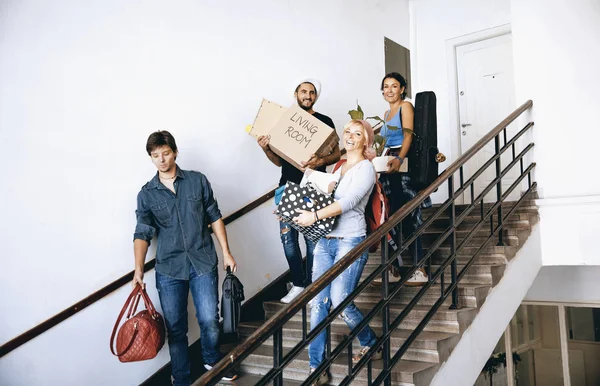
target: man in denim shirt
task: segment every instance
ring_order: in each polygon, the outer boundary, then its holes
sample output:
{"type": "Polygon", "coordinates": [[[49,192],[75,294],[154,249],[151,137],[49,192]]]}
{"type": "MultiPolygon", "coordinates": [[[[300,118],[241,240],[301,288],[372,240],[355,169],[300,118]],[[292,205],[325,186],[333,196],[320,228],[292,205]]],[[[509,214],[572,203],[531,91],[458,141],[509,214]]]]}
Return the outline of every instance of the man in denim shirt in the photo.
{"type": "MultiPolygon", "coordinates": [[[[225,227],[209,182],[202,173],[180,169],[176,164],[177,148],[174,137],[168,131],[158,131],[151,134],[147,141],[146,149],[158,171],[154,178],[143,186],[137,197],[137,223],[134,236],[135,271],[133,285],[139,284],[143,286],[144,262],[152,237],[157,234],[156,261],[156,284],[166,323],[174,386],[187,386],[191,385],[187,332],[187,300],[190,289],[196,310],[196,315],[201,331],[201,343],[205,369],[209,369],[222,358],[219,348],[218,282],[217,257],[213,241],[208,228],[209,224],[223,249],[224,268],[236,269],[236,263],[229,249],[225,227]]],[[[225,375],[224,380],[236,379],[235,373],[225,375]]]]}

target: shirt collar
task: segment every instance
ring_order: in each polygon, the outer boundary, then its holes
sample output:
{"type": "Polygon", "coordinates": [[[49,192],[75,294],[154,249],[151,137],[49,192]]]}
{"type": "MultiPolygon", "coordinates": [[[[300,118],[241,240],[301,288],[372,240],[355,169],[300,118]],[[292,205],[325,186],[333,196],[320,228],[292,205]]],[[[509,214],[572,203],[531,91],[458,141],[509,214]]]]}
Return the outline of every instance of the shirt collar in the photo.
{"type": "MultiPolygon", "coordinates": [[[[161,185],[158,170],[156,174],[150,182],[150,188],[163,188],[163,185],[161,185]]],[[[180,169],[178,165],[176,165],[176,176],[177,176],[176,180],[179,179],[185,179],[185,175],[183,171],[180,169]]]]}

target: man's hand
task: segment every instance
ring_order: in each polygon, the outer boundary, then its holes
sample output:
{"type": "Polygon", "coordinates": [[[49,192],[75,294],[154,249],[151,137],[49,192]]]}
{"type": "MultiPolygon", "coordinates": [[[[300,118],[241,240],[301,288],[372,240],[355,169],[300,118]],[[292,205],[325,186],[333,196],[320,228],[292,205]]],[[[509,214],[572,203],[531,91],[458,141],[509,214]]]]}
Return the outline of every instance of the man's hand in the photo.
{"type": "Polygon", "coordinates": [[[314,154],[312,154],[308,161],[305,161],[301,162],[301,164],[303,171],[307,168],[309,168],[315,170],[320,167],[324,164],[322,158],[319,157],[314,154]]]}
{"type": "Polygon", "coordinates": [[[387,165],[388,169],[388,173],[400,172],[399,171],[402,163],[399,158],[394,158],[388,162],[387,165]]]}
{"type": "Polygon", "coordinates": [[[263,135],[258,137],[257,141],[260,147],[265,151],[270,150],[269,146],[270,136],[271,135],[263,135]]]}
{"type": "Polygon", "coordinates": [[[231,272],[236,272],[237,268],[237,265],[235,260],[231,253],[224,253],[224,270],[226,271],[228,266],[230,268],[231,272]]]}
{"type": "Polygon", "coordinates": [[[134,288],[138,284],[143,288],[145,288],[145,283],[144,285],[143,278],[144,274],[143,269],[141,270],[135,269],[134,274],[132,285],[134,288]]]}

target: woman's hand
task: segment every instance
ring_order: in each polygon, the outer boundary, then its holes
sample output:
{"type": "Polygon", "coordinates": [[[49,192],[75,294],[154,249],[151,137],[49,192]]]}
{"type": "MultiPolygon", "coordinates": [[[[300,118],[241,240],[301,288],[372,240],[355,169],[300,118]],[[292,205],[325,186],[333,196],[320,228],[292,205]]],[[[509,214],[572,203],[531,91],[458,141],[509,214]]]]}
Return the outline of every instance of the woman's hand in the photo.
{"type": "Polygon", "coordinates": [[[296,209],[296,212],[300,214],[292,219],[296,224],[297,224],[304,227],[309,226],[315,223],[316,221],[315,213],[310,211],[298,209],[296,209]]]}
{"type": "Polygon", "coordinates": [[[399,158],[393,158],[392,160],[388,161],[387,165],[388,169],[388,173],[392,173],[399,172],[402,162],[399,158]]]}

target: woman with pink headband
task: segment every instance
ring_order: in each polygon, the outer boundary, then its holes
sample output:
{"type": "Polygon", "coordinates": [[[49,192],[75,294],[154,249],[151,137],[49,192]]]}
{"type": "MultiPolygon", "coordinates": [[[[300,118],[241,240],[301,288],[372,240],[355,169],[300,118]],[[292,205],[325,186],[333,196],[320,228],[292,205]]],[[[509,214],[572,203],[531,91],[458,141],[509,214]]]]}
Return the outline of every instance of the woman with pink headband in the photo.
{"type": "MultiPolygon", "coordinates": [[[[335,173],[340,174],[340,180],[334,194],[335,202],[315,212],[298,210],[299,215],[292,220],[302,226],[309,226],[321,219],[339,215],[332,231],[325,237],[320,239],[314,250],[314,258],[312,280],[316,280],[357,245],[366,238],[367,228],[365,217],[365,209],[376,180],[376,173],[371,160],[376,155],[372,147],[374,135],[371,125],[363,120],[352,120],[344,128],[342,139],[347,153],[347,161],[335,173]]],[[[368,257],[368,250],[311,301],[311,327],[315,327],[328,316],[330,307],[336,308],[357,286],[368,257]]],[[[326,335],[324,330],[309,344],[310,369],[311,373],[320,365],[324,358],[326,341],[326,335]]],[[[376,342],[376,335],[370,327],[366,325],[357,337],[362,347],[352,359],[356,364],[376,342]]],[[[362,314],[352,301],[340,315],[352,331],[363,319],[362,314]]],[[[319,376],[314,384],[321,385],[329,382],[330,375],[327,370],[319,376]]]]}

